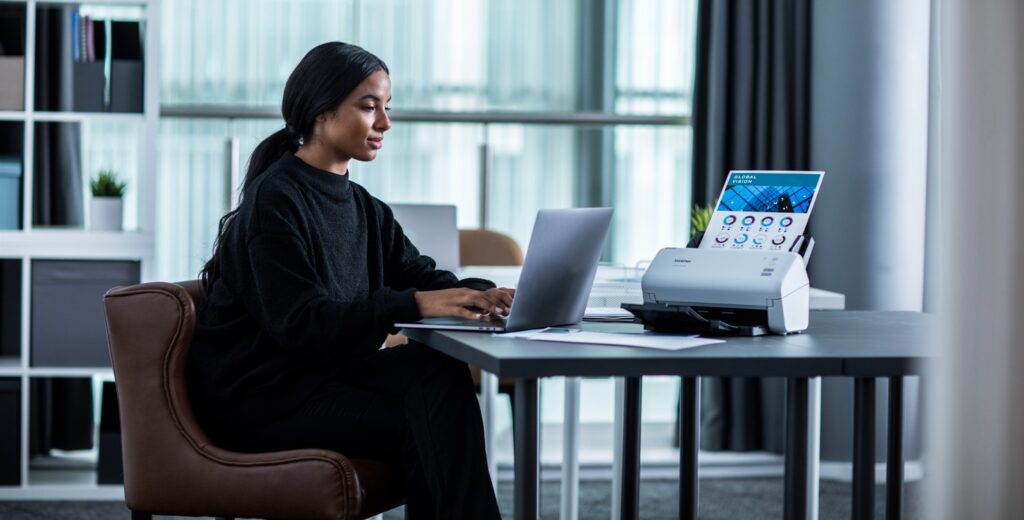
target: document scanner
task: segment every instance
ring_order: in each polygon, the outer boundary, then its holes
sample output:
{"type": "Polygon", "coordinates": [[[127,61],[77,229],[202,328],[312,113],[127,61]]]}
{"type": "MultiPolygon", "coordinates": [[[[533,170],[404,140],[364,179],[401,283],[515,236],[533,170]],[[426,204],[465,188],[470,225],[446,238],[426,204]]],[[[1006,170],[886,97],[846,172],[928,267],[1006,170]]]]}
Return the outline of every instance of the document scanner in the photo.
{"type": "Polygon", "coordinates": [[[641,279],[643,304],[622,304],[622,308],[631,312],[650,330],[670,332],[690,332],[708,335],[731,335],[756,336],[771,333],[783,335],[803,331],[808,327],[810,286],[804,258],[797,252],[770,250],[723,250],[688,248],[663,248],[656,256],[641,279]]]}

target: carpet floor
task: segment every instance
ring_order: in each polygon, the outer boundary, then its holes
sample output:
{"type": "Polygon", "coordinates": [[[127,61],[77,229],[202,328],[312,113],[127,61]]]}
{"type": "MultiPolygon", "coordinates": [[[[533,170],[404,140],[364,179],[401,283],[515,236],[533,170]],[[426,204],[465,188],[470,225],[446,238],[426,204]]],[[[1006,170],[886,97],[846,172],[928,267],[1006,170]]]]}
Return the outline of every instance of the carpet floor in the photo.
{"type": "MultiPolygon", "coordinates": [[[[779,478],[754,478],[750,479],[706,479],[701,481],[699,515],[701,519],[716,520],[767,519],[782,517],[783,481],[779,478]]],[[[107,520],[130,519],[130,514],[120,502],[30,502],[10,501],[0,503],[0,518],[7,520],[73,519],[78,520],[107,520]]],[[[641,481],[640,496],[640,518],[655,520],[678,518],[678,487],[676,481],[641,481]]],[[[820,503],[819,516],[820,520],[847,519],[851,517],[851,484],[826,481],[820,483],[820,503]]],[[[610,519],[610,483],[606,481],[585,481],[580,483],[580,519],[610,519]]],[[[557,519],[559,515],[559,482],[544,482],[541,486],[541,513],[543,519],[557,519]]],[[[923,518],[922,483],[914,482],[905,485],[904,518],[911,520],[923,518]]],[[[503,482],[499,487],[499,502],[503,517],[512,518],[512,484],[503,482]]],[[[884,518],[885,490],[882,485],[876,489],[876,518],[884,518]]],[[[385,520],[399,520],[405,517],[400,510],[385,513],[385,520]]],[[[163,520],[177,517],[157,517],[163,520]]]]}

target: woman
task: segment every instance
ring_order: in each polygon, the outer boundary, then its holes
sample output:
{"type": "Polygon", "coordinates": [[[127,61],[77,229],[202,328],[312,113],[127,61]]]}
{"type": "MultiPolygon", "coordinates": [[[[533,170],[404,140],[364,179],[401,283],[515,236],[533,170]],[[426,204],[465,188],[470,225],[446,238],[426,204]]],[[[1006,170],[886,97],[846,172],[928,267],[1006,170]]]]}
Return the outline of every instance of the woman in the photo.
{"type": "Polygon", "coordinates": [[[239,207],[223,217],[213,255],[201,273],[207,297],[200,311],[189,361],[189,387],[198,418],[215,442],[232,449],[256,452],[303,448],[329,448],[350,457],[392,460],[407,471],[407,513],[412,518],[500,518],[487,467],[479,409],[466,365],[417,343],[380,349],[394,323],[438,316],[461,316],[486,320],[490,314],[506,315],[514,293],[483,280],[458,280],[451,273],[439,270],[407,240],[389,208],[347,177],[350,160],[372,161],[383,146],[383,135],[392,126],[387,114],[391,91],[388,69],[382,61],[357,46],[332,41],[312,49],[288,77],[281,106],[286,126],[259,144],[250,158],[239,207]]]}

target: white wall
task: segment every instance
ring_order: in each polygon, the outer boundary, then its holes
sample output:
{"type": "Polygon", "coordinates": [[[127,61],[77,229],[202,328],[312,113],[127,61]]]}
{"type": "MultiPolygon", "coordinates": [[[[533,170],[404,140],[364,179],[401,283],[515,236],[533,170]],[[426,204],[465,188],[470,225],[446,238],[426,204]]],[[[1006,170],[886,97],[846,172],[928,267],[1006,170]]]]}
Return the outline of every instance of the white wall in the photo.
{"type": "Polygon", "coordinates": [[[865,0],[861,1],[821,0],[813,5],[811,168],[827,171],[811,225],[817,244],[811,266],[814,286],[846,293],[848,309],[921,310],[924,267],[928,108],[929,0],[865,0]]]}
{"type": "MultiPolygon", "coordinates": [[[[827,171],[810,225],[817,244],[810,267],[812,285],[845,293],[847,309],[921,310],[923,298],[928,156],[929,0],[817,0],[813,7],[811,110],[811,168],[827,171]]],[[[829,461],[852,461],[853,383],[849,378],[826,378],[823,383],[821,457],[829,461]]],[[[910,461],[922,456],[918,381],[910,378],[905,386],[906,455],[910,461]]],[[[876,393],[876,456],[883,461],[886,454],[887,382],[880,379],[876,393]]]]}
{"type": "Polygon", "coordinates": [[[942,246],[942,337],[947,345],[935,386],[933,434],[940,464],[928,518],[1024,518],[1024,387],[1024,321],[1021,317],[1022,272],[1024,253],[1024,235],[1014,230],[1024,222],[1024,182],[1024,98],[1024,6],[1017,0],[958,1],[938,0],[938,31],[938,162],[945,233],[942,246]]]}

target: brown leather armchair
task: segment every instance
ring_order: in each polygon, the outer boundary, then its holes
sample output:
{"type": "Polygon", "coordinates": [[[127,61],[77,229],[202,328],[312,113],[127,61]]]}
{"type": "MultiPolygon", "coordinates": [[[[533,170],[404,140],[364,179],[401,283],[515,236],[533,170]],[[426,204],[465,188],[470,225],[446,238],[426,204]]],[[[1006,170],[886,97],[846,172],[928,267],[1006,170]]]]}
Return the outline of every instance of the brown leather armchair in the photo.
{"type": "Polygon", "coordinates": [[[256,454],[231,452],[214,446],[198,425],[189,402],[185,376],[186,357],[194,333],[196,306],[202,295],[197,282],[176,284],[157,282],[112,289],[103,298],[113,370],[118,391],[121,422],[126,504],[133,512],[133,519],[150,519],[152,514],[189,516],[252,517],[271,519],[350,519],[370,517],[403,503],[404,477],[401,470],[379,461],[351,459],[329,450],[308,449],[256,454]]]}

